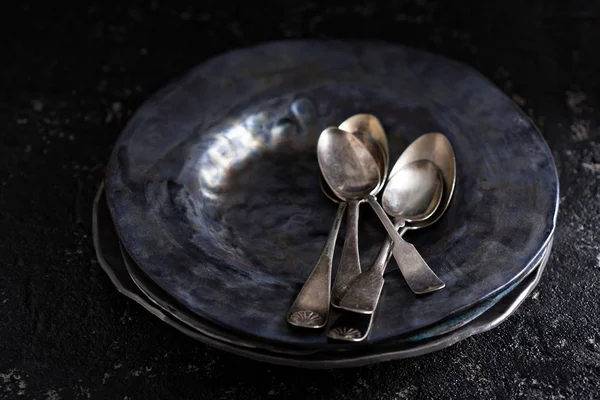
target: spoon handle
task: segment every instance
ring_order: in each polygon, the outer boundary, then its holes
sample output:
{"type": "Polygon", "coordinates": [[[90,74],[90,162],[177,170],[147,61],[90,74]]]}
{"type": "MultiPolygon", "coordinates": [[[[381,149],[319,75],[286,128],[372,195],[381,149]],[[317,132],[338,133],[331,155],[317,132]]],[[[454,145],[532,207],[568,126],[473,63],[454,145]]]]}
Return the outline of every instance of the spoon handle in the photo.
{"type": "Polygon", "coordinates": [[[296,298],[289,311],[287,319],[290,324],[301,327],[308,328],[322,328],[327,322],[329,311],[331,284],[332,265],[335,245],[343,216],[346,209],[346,202],[341,202],[338,207],[334,222],[320,255],[313,269],[296,298]]]}
{"type": "MultiPolygon", "coordinates": [[[[340,302],[340,308],[354,313],[369,314],[373,313],[376,308],[383,288],[384,282],[383,274],[390,259],[392,254],[391,250],[393,243],[388,235],[371,267],[367,270],[361,273],[349,286],[344,296],[340,302]]],[[[402,226],[404,222],[401,220],[396,220],[394,226],[396,228],[402,226]]],[[[401,238],[408,230],[405,228],[398,233],[401,238]]]]}
{"type": "MultiPolygon", "coordinates": [[[[393,242],[390,236],[386,236],[386,238],[378,253],[376,258],[372,265],[368,271],[372,271],[372,273],[382,276],[384,275],[387,266],[392,255],[391,249],[393,244],[393,242]]],[[[405,222],[401,219],[395,219],[394,222],[394,226],[396,230],[403,226],[405,222]]],[[[398,230],[398,235],[402,238],[408,230],[405,226],[399,232],[398,230]]]]}
{"type": "Polygon", "coordinates": [[[348,201],[348,207],[346,223],[346,235],[337,272],[332,291],[331,304],[336,307],[339,307],[339,302],[343,296],[349,284],[361,273],[361,269],[358,246],[358,231],[359,211],[360,201],[354,200],[348,201]]]}
{"type": "Polygon", "coordinates": [[[327,336],[332,339],[336,340],[354,342],[360,342],[366,339],[370,332],[372,325],[374,314],[363,314],[348,312],[339,312],[332,318],[332,322],[329,327],[327,332],[327,336]]]}
{"type": "Polygon", "coordinates": [[[407,283],[412,291],[416,294],[423,294],[439,290],[446,286],[430,268],[413,245],[403,240],[397,231],[385,212],[373,196],[368,196],[367,200],[378,216],[388,233],[392,241],[392,253],[407,283]]]}

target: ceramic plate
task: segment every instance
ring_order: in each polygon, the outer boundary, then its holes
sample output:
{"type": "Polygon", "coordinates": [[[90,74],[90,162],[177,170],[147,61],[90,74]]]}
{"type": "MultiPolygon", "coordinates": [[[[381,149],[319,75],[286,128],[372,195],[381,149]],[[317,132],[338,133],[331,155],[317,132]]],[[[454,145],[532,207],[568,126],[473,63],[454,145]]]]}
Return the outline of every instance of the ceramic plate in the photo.
{"type": "MultiPolygon", "coordinates": [[[[268,343],[260,342],[228,332],[208,322],[194,324],[198,329],[173,314],[183,312],[176,307],[159,305],[155,299],[148,298],[139,288],[138,284],[130,278],[124,262],[119,256],[119,242],[112,229],[112,224],[99,193],[95,206],[94,219],[94,242],[100,264],[120,292],[138,303],[165,322],[187,335],[217,348],[254,359],[273,363],[311,368],[351,367],[394,359],[416,356],[444,348],[474,334],[489,330],[498,325],[512,313],[533,289],[539,280],[549,257],[551,247],[544,251],[544,256],[531,274],[512,290],[479,315],[472,321],[456,327],[455,331],[430,338],[423,338],[416,342],[408,342],[401,340],[392,340],[380,345],[372,345],[367,349],[344,351],[330,351],[317,353],[315,350],[277,347],[268,343]]],[[[354,343],[350,348],[356,348],[354,343]]]]}
{"type": "MultiPolygon", "coordinates": [[[[388,134],[392,161],[396,159],[409,142],[426,132],[443,132],[453,145],[457,162],[456,193],[446,214],[435,226],[407,235],[447,287],[427,296],[413,296],[399,272],[388,273],[377,320],[368,341],[381,341],[422,329],[462,312],[510,287],[530,271],[551,239],[557,212],[558,180],[550,151],[531,121],[504,94],[476,71],[459,63],[424,52],[393,45],[362,42],[291,41],[274,43],[230,52],[206,62],[155,95],[131,119],[117,143],[107,169],[107,199],[122,242],[133,259],[156,284],[192,312],[222,327],[264,340],[293,345],[314,346],[327,341],[321,333],[300,333],[284,321],[288,309],[310,271],[329,230],[336,207],[320,193],[315,148],[320,131],[362,111],[378,116],[388,134]]],[[[366,207],[362,207],[361,254],[366,265],[373,258],[383,240],[384,230],[366,207]]]]}

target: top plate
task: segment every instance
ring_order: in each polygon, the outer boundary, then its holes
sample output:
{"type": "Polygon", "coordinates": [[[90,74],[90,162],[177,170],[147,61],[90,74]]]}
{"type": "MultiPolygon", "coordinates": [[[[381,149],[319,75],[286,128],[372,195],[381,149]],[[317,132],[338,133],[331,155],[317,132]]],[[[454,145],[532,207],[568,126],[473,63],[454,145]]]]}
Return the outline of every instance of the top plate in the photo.
{"type": "MultiPolygon", "coordinates": [[[[445,215],[433,226],[407,235],[447,288],[425,296],[412,295],[398,270],[388,274],[369,342],[380,341],[419,329],[458,313],[499,292],[528,272],[549,240],[554,228],[558,204],[558,181],[552,157],[541,135],[527,117],[501,91],[473,69],[439,56],[399,46],[364,42],[295,41],[272,43],[226,53],[195,68],[182,79],[160,91],[138,110],[117,142],[107,169],[107,199],[120,236],[130,255],[155,282],[193,312],[223,326],[272,341],[311,346],[327,343],[324,333],[300,330],[286,324],[286,313],[317,258],[337,209],[320,191],[315,150],[319,132],[359,112],[377,115],[388,135],[392,164],[409,142],[426,132],[444,132],[454,147],[457,164],[457,179],[454,197],[445,215]]],[[[384,231],[370,210],[361,208],[360,250],[364,268],[371,262],[384,238],[384,231]]]]}

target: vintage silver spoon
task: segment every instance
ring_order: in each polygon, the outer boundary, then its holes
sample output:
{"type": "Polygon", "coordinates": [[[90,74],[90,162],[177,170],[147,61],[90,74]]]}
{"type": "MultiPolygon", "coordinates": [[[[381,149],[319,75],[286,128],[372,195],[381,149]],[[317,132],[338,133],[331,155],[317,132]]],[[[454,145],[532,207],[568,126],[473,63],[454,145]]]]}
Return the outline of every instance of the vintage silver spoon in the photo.
{"type": "MultiPolygon", "coordinates": [[[[331,230],[317,262],[289,310],[287,319],[290,324],[306,328],[321,328],[327,323],[331,293],[331,275],[333,254],[341,221],[347,203],[339,198],[325,182],[321,171],[320,186],[325,195],[331,200],[340,204],[331,230]]],[[[383,129],[377,118],[369,114],[357,114],[344,121],[341,125],[355,136],[372,155],[376,162],[381,175],[387,176],[389,156],[387,139],[383,129]]],[[[358,250],[357,234],[349,233],[345,242],[341,257],[341,266],[336,277],[333,292],[338,300],[345,289],[347,283],[359,275],[361,271],[358,250]]],[[[358,210],[348,213],[347,231],[357,232],[358,220],[358,210]]],[[[385,181],[382,181],[376,192],[380,191],[385,181]]]]}
{"type": "MultiPolygon", "coordinates": [[[[430,217],[440,205],[443,191],[443,177],[437,166],[427,159],[415,161],[406,165],[391,177],[382,196],[382,203],[386,212],[395,217],[395,227],[402,227],[408,222],[422,221],[430,217]]],[[[362,272],[350,285],[340,303],[340,308],[350,311],[369,314],[375,311],[384,283],[383,275],[387,263],[383,260],[376,259],[372,267],[366,271],[362,272]]],[[[391,243],[388,238],[379,253],[387,259],[391,243]]],[[[410,270],[411,264],[407,263],[401,267],[408,277],[414,276],[415,272],[410,270]]]]}
{"type": "MultiPolygon", "coordinates": [[[[380,176],[378,184],[372,192],[379,193],[385,184],[389,166],[389,149],[386,135],[378,119],[371,114],[357,114],[344,121],[338,129],[348,132],[358,139],[375,160],[380,176]]],[[[361,273],[361,269],[358,245],[359,202],[349,205],[347,216],[346,234],[338,268],[331,295],[331,305],[337,307],[349,284],[361,273]]]]}
{"type": "MultiPolygon", "coordinates": [[[[371,114],[358,114],[349,118],[341,124],[338,128],[352,133],[358,138],[377,161],[382,176],[381,187],[385,185],[389,160],[389,151],[387,138],[379,120],[371,114]],[[383,159],[377,153],[383,148],[383,159]]],[[[332,291],[331,302],[333,306],[340,307],[340,301],[352,280],[361,273],[361,268],[358,260],[358,244],[346,239],[344,246],[343,256],[348,253],[348,257],[342,257],[342,260],[347,260],[340,264],[345,269],[339,269],[332,291]]],[[[426,293],[441,289],[444,285],[430,268],[423,262],[419,262],[414,265],[420,273],[415,273],[414,269],[406,267],[401,270],[407,272],[405,277],[411,289],[417,294],[426,293]],[[420,269],[419,265],[424,265],[420,269]]],[[[410,256],[407,261],[404,265],[410,265],[410,256]]],[[[374,191],[379,192],[381,188],[378,188],[374,191]]]]}
{"type": "MultiPolygon", "coordinates": [[[[399,233],[402,237],[408,230],[428,227],[438,221],[447,209],[453,196],[456,182],[456,166],[453,148],[447,138],[442,133],[429,133],[421,136],[412,142],[402,154],[392,169],[390,175],[394,175],[399,169],[412,162],[421,159],[427,159],[431,161],[440,169],[443,179],[444,186],[440,205],[430,217],[424,220],[407,223],[399,233]]],[[[331,325],[327,334],[332,339],[357,342],[364,340],[368,335],[372,326],[374,314],[363,314],[351,312],[343,312],[331,325]]],[[[391,256],[389,247],[383,245],[375,261],[387,264],[391,256]]]]}
{"type": "Polygon", "coordinates": [[[317,148],[317,153],[320,167],[326,181],[334,193],[343,200],[348,201],[349,215],[363,201],[367,201],[372,207],[387,231],[393,242],[392,253],[399,265],[407,264],[406,269],[415,272],[411,275],[411,279],[420,284],[427,291],[431,291],[432,286],[443,286],[443,284],[435,274],[422,273],[419,271],[432,272],[413,246],[401,239],[397,231],[385,212],[374,197],[377,193],[376,190],[381,188],[380,181],[380,175],[375,161],[359,140],[349,133],[336,128],[328,128],[321,134],[317,148]]]}
{"type": "Polygon", "coordinates": [[[305,282],[301,290],[297,296],[288,313],[287,319],[290,324],[300,327],[307,328],[322,328],[327,322],[329,313],[329,309],[331,288],[331,272],[335,246],[341,222],[347,207],[347,202],[341,202],[335,198],[333,193],[329,194],[321,181],[321,187],[326,196],[332,200],[339,203],[334,222],[318,259],[311,273],[305,282]]]}

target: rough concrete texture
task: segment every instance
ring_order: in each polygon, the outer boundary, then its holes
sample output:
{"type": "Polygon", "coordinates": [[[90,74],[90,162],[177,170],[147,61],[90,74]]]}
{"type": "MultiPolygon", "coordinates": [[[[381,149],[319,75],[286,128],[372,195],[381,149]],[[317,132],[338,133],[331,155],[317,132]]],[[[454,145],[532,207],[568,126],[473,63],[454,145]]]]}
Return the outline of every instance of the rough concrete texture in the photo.
{"type": "Polygon", "coordinates": [[[3,61],[0,65],[0,257],[0,398],[66,399],[71,398],[204,398],[209,399],[254,398],[392,399],[467,398],[591,399],[600,397],[600,309],[596,289],[600,281],[600,247],[597,230],[600,223],[600,108],[599,7],[593,2],[569,1],[556,6],[549,2],[431,2],[427,1],[371,2],[331,7],[317,2],[292,2],[263,5],[256,3],[163,1],[101,1],[91,6],[23,3],[2,13],[12,22],[1,24],[3,61]],[[561,179],[561,209],[553,254],[539,287],[513,317],[496,329],[431,355],[351,370],[309,371],[266,365],[227,354],[188,339],[120,295],[96,263],[91,238],[91,204],[112,145],[131,114],[150,94],[194,65],[224,50],[271,40],[296,37],[377,38],[424,48],[468,63],[493,80],[525,110],[538,125],[553,151],[561,179]]]}

